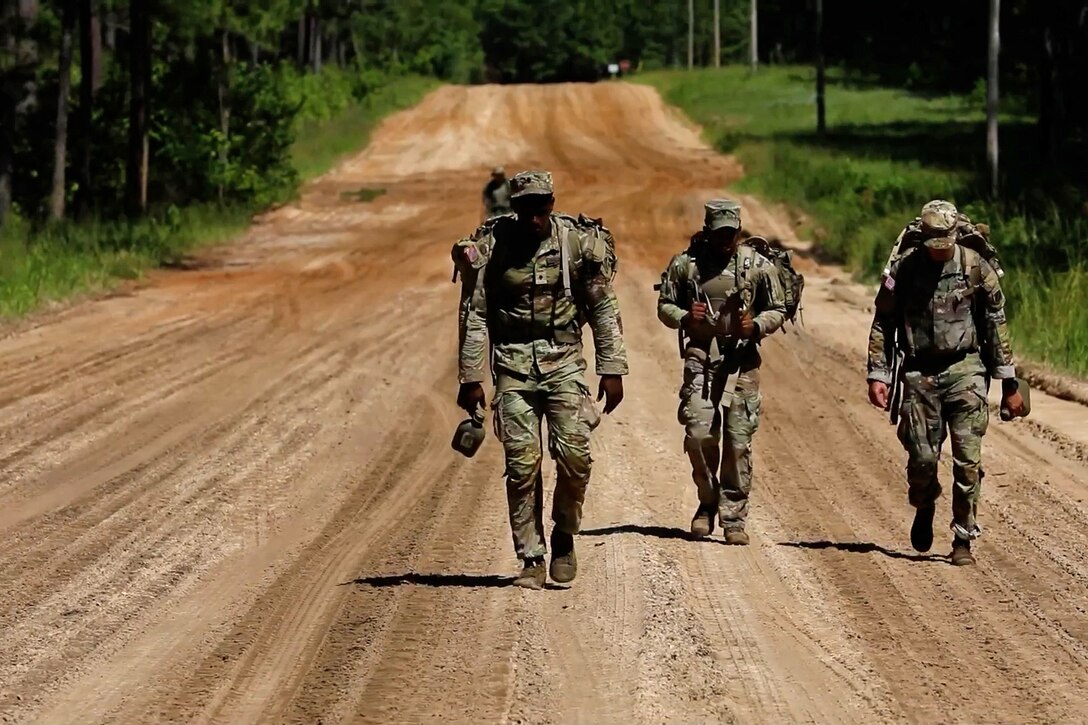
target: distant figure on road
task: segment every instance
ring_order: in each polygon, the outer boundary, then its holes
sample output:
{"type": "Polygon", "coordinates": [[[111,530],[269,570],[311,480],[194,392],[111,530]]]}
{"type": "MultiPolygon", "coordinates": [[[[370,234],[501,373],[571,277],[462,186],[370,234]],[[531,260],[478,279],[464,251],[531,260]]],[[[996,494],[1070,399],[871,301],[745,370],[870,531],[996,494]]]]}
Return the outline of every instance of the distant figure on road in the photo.
{"type": "Polygon", "coordinates": [[[531,589],[543,588],[547,575],[560,584],[574,580],[577,570],[573,535],[579,531],[585,494],[591,471],[590,434],[600,419],[583,375],[587,367],[582,351],[582,323],[588,322],[593,332],[597,373],[601,378],[596,400],[606,399],[604,413],[612,413],[624,396],[622,377],[629,372],[618,305],[611,283],[616,263],[611,235],[599,222],[554,213],[553,178],[545,171],[526,171],[511,178],[511,202],[514,214],[490,219],[470,237],[455,244],[452,253],[462,278],[459,324],[459,390],[456,403],[471,414],[486,404],[483,385],[485,362],[490,356],[494,383],[495,429],[505,451],[507,496],[515,553],[524,566],[514,585],[531,589]],[[558,467],[552,508],[551,561],[547,574],[544,567],[545,544],[543,523],[542,422],[547,419],[549,450],[558,467]]]}
{"type": "Polygon", "coordinates": [[[483,203],[483,221],[500,215],[511,213],[511,193],[510,184],[505,175],[505,170],[500,166],[495,166],[492,171],[491,177],[483,189],[482,195],[483,203]]]}
{"type": "Polygon", "coordinates": [[[938,478],[938,460],[946,434],[950,434],[953,458],[952,530],[953,535],[951,562],[956,565],[975,564],[970,542],[981,534],[976,518],[982,483],[981,448],[989,417],[987,397],[990,378],[1002,380],[1002,407],[1011,418],[1027,415],[1028,409],[1016,378],[996,258],[986,259],[977,250],[992,250],[983,234],[948,201],[934,200],[924,206],[919,217],[901,233],[877,295],[869,342],[867,382],[869,402],[892,413],[893,422],[898,420],[898,436],[908,455],[907,472],[909,501],[916,509],[910,538],[915,550],[926,552],[932,547],[935,504],[942,491],[938,478]]]}
{"type": "Polygon", "coordinates": [[[693,478],[698,491],[699,505],[689,528],[695,536],[710,536],[718,516],[727,544],[747,545],[750,540],[745,530],[752,476],[751,443],[759,424],[762,399],[759,380],[761,357],[758,345],[762,339],[779,329],[786,319],[785,292],[777,268],[750,245],[740,242],[740,204],[725,199],[706,202],[704,228],[692,236],[689,248],[671,259],[659,285],[658,316],[667,327],[680,330],[680,350],[684,363],[678,418],[685,428],[684,446],[691,463],[693,478]]]}

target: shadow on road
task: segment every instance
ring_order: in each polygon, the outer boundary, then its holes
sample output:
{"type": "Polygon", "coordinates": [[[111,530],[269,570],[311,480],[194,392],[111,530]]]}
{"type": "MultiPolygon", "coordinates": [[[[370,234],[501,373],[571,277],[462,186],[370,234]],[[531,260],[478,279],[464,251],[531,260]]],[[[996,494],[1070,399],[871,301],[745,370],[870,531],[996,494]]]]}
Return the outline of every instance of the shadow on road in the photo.
{"type": "Polygon", "coordinates": [[[629,533],[661,539],[674,539],[698,542],[714,543],[725,546],[726,542],[720,539],[706,538],[693,536],[690,532],[679,528],[653,525],[629,524],[621,524],[595,529],[582,530],[578,536],[607,536],[609,535],[629,533]]]}
{"type": "Polygon", "coordinates": [[[863,542],[834,542],[826,540],[815,541],[778,542],[778,546],[815,550],[831,549],[851,553],[877,553],[893,559],[901,559],[918,562],[948,562],[949,558],[943,555],[927,554],[912,554],[891,550],[873,543],[863,542]]]}
{"type": "Polygon", "coordinates": [[[513,576],[487,575],[416,573],[411,572],[403,574],[365,577],[342,584],[347,585],[351,584],[381,588],[408,585],[415,585],[433,587],[491,588],[499,588],[511,586],[513,581],[513,576]]]}

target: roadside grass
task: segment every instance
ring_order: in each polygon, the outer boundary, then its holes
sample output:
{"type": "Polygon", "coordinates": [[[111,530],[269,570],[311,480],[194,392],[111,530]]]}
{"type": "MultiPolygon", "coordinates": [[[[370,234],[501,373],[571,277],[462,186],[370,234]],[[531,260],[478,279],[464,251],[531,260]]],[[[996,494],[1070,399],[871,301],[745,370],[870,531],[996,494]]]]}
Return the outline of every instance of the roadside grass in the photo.
{"type": "Polygon", "coordinates": [[[427,93],[439,85],[437,80],[419,76],[405,76],[389,80],[387,84],[370,92],[362,101],[354,102],[338,114],[327,120],[317,120],[300,123],[292,153],[292,162],[303,179],[310,179],[325,173],[343,158],[365,147],[369,141],[371,133],[386,116],[417,104],[427,93]]]}
{"type": "MultiPolygon", "coordinates": [[[[173,263],[192,250],[225,242],[244,230],[259,208],[231,207],[204,204],[178,208],[171,206],[136,222],[92,220],[78,223],[68,222],[37,227],[14,216],[0,231],[0,319],[25,315],[51,303],[82,294],[108,290],[123,280],[137,279],[151,268],[173,263]]],[[[291,158],[302,180],[314,178],[329,170],[342,158],[365,147],[374,128],[389,114],[415,104],[438,83],[428,78],[410,76],[393,79],[327,120],[300,122],[291,158]]],[[[385,190],[360,190],[357,201],[371,201],[385,190]]]]}
{"type": "Polygon", "coordinates": [[[734,154],[746,168],[739,189],[800,208],[812,221],[810,232],[824,258],[844,264],[861,279],[873,281],[884,264],[898,231],[930,198],[949,198],[976,221],[987,221],[1007,272],[1003,283],[1017,353],[1080,376],[1088,374],[1088,155],[1084,148],[1063,148],[1055,165],[1039,159],[1032,118],[1012,99],[1006,101],[1001,127],[1003,199],[994,201],[986,194],[984,107],[981,90],[965,95],[926,96],[880,86],[831,71],[827,91],[827,135],[817,136],[813,72],[808,68],[764,67],[753,78],[744,67],[717,70],[651,72],[633,79],[657,87],[665,99],[702,126],[707,140],[721,152],[734,154]]]}

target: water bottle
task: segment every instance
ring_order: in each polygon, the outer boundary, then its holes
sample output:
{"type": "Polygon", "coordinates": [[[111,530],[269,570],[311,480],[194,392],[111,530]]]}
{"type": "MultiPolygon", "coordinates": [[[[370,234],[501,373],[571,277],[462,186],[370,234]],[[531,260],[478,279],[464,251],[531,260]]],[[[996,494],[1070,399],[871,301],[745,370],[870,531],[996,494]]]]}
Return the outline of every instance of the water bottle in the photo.
{"type": "Polygon", "coordinates": [[[485,437],[484,416],[483,410],[478,408],[466,419],[459,424],[452,439],[451,446],[456,451],[469,458],[473,457],[480,447],[485,437]]]}

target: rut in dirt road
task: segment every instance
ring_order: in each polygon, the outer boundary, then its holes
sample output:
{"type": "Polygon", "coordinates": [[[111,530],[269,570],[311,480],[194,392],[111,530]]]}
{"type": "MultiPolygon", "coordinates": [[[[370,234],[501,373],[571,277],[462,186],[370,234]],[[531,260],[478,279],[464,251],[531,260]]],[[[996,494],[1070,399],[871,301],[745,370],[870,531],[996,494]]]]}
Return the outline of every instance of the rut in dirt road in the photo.
{"type": "MultiPolygon", "coordinates": [[[[979,566],[964,572],[949,565],[942,543],[926,556],[910,550],[902,451],[883,415],[863,400],[868,291],[807,260],[805,324],[764,343],[764,417],[755,441],[755,479],[747,549],[687,540],[686,529],[696,502],[676,417],[680,367],[673,335],[656,321],[652,284],[701,219],[702,203],[741,176],[735,161],[716,154],[647,87],[607,82],[599,85],[441,88],[418,107],[388,119],[366,151],[308,187],[299,203],[268,213],[234,246],[209,254],[200,269],[157,274],[138,290],[54,314],[0,342],[0,718],[16,722],[981,722],[1074,723],[1088,711],[1088,475],[1082,455],[1085,416],[1039,395],[1033,424],[995,425],[986,440],[979,566]],[[620,265],[617,283],[632,369],[623,406],[598,429],[575,583],[541,592],[515,591],[500,447],[492,434],[472,461],[453,453],[457,287],[450,284],[450,245],[478,222],[479,188],[495,164],[553,171],[559,209],[602,217],[616,235],[620,265]],[[388,190],[371,204],[348,200],[362,187],[388,190]]],[[[750,231],[796,241],[789,216],[744,196],[744,219],[750,231]]]]}

